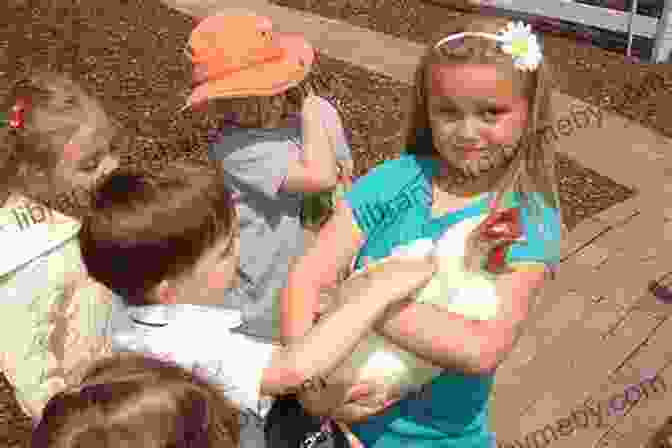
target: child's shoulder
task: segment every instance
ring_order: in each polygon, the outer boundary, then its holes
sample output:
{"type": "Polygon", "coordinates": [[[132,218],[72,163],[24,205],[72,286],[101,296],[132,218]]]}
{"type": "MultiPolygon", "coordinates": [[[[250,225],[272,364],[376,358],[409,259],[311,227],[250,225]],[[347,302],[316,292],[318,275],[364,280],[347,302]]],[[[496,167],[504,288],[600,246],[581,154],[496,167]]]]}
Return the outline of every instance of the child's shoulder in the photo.
{"type": "Polygon", "coordinates": [[[394,188],[395,185],[401,188],[410,181],[419,180],[421,174],[431,167],[431,161],[409,154],[403,153],[396,159],[387,160],[371,169],[369,172],[357,181],[363,185],[372,186],[378,185],[387,189],[394,188]]]}
{"type": "Polygon", "coordinates": [[[399,158],[386,161],[374,168],[355,182],[352,188],[345,196],[353,205],[362,202],[386,202],[399,197],[404,192],[417,190],[425,194],[426,186],[428,177],[425,173],[425,167],[414,155],[402,154],[399,158]]]}
{"type": "MultiPolygon", "coordinates": [[[[34,201],[20,195],[12,195],[0,210],[0,244],[4,249],[3,255],[0,259],[0,275],[5,274],[48,252],[52,255],[57,247],[61,248],[58,253],[63,252],[63,243],[75,238],[81,226],[80,222],[68,216],[62,214],[43,204],[34,201]]],[[[51,255],[50,260],[58,258],[51,255]]]]}
{"type": "Polygon", "coordinates": [[[260,146],[274,146],[300,143],[300,129],[293,127],[267,129],[259,128],[245,128],[234,126],[229,126],[216,131],[210,139],[211,143],[210,147],[218,153],[230,153],[243,148],[247,150],[260,146]]]}
{"type": "Polygon", "coordinates": [[[377,167],[376,168],[385,168],[389,170],[393,170],[413,172],[417,172],[431,166],[436,161],[430,158],[418,156],[407,152],[403,152],[395,159],[387,160],[377,167]]]}
{"type": "Polygon", "coordinates": [[[520,222],[526,243],[519,245],[515,244],[511,249],[509,258],[521,261],[542,261],[554,264],[559,263],[562,234],[560,211],[546,202],[542,194],[534,193],[525,196],[525,201],[520,194],[512,203],[520,209],[520,222]]]}

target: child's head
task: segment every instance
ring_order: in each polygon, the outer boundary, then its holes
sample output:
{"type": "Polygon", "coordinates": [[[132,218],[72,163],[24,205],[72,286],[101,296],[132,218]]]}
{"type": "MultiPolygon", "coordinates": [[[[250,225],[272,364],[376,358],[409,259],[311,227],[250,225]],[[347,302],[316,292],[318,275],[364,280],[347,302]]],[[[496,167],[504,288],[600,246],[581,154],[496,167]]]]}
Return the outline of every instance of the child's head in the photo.
{"type": "MultiPolygon", "coordinates": [[[[486,175],[498,193],[493,208],[498,208],[504,193],[508,191],[519,191],[526,203],[532,193],[541,194],[547,206],[560,210],[555,169],[555,148],[552,143],[541,145],[540,132],[546,125],[552,125],[550,68],[543,56],[543,48],[532,40],[524,29],[517,32],[514,28],[513,37],[518,36],[509,47],[483,35],[460,35],[441,40],[430,46],[416,71],[415,90],[406,138],[406,142],[409,152],[424,156],[437,156],[466,179],[480,179],[486,175]],[[524,56],[522,61],[509,52],[524,56]]],[[[480,16],[457,24],[451,33],[485,33],[492,36],[506,31],[511,19],[486,16],[480,16]]],[[[470,238],[470,248],[478,245],[479,237],[475,232],[470,238]]],[[[534,202],[532,215],[540,219],[540,210],[534,202]]]]}
{"type": "Polygon", "coordinates": [[[110,141],[118,132],[118,126],[112,123],[98,101],[67,77],[51,73],[42,73],[16,83],[5,101],[3,112],[8,118],[0,131],[3,150],[0,156],[0,198],[12,193],[21,193],[33,196],[58,194],[78,187],[89,188],[100,175],[118,165],[117,160],[110,156],[110,141]]]}
{"type": "Polygon", "coordinates": [[[113,356],[99,361],[91,367],[81,384],[70,390],[58,393],[50,399],[44,410],[42,419],[33,432],[32,448],[80,448],[96,446],[102,448],[231,448],[239,446],[239,409],[232,403],[214,386],[197,375],[171,363],[135,354],[126,353],[113,356]]]}
{"type": "MultiPolygon", "coordinates": [[[[543,194],[551,206],[557,206],[555,197],[554,148],[551,144],[542,146],[536,142],[537,131],[551,122],[550,97],[551,88],[550,69],[545,58],[532,70],[522,70],[514,64],[514,58],[508,54],[493,40],[484,37],[469,35],[429,46],[416,72],[415,85],[416,90],[410,115],[406,142],[411,151],[420,155],[436,155],[467,175],[477,176],[503,172],[501,168],[508,167],[508,175],[500,184],[501,188],[511,188],[513,183],[523,183],[543,194]],[[417,144],[424,137],[429,144],[417,144]]],[[[455,25],[454,33],[475,32],[494,34],[506,29],[510,19],[484,16],[455,25]]],[[[528,54],[535,53],[531,45],[528,54]]]]}
{"type": "Polygon", "coordinates": [[[91,211],[83,220],[80,236],[82,257],[89,273],[94,279],[125,298],[130,304],[173,303],[212,304],[221,302],[223,290],[231,287],[236,275],[239,243],[235,210],[231,195],[224,184],[220,168],[184,161],[174,163],[157,173],[138,168],[117,169],[101,181],[93,193],[91,211]]]}
{"type": "Polygon", "coordinates": [[[192,32],[189,42],[190,55],[194,68],[194,90],[189,99],[190,105],[214,99],[220,99],[215,105],[217,111],[229,116],[230,120],[244,127],[273,128],[285,124],[287,119],[301,112],[304,99],[311,92],[319,96],[329,96],[333,94],[331,83],[320,69],[314,50],[301,34],[274,32],[271,19],[249,12],[241,11],[207,17],[192,32]]]}
{"type": "MultiPolygon", "coordinates": [[[[331,83],[315,63],[313,68],[303,81],[281,93],[272,96],[246,97],[221,99],[214,102],[213,106],[217,112],[228,118],[231,123],[241,127],[270,129],[294,124],[293,120],[300,116],[304,100],[311,92],[324,98],[332,96],[334,90],[331,83]]],[[[338,104],[333,105],[338,108],[338,104]]]]}

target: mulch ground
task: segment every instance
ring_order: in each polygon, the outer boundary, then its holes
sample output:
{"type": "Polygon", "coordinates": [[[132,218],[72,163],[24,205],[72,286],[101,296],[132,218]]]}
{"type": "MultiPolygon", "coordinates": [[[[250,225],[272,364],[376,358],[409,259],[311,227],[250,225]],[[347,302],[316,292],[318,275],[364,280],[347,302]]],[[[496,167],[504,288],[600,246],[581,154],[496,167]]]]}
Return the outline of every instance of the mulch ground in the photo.
{"type": "MultiPolygon", "coordinates": [[[[6,0],[0,3],[0,95],[4,95],[11,82],[32,70],[45,68],[67,73],[82,83],[102,100],[107,110],[134,135],[135,144],[121,155],[123,164],[136,163],[160,168],[166,161],[178,159],[207,159],[208,131],[223,124],[214,107],[198,111],[176,112],[183,103],[189,85],[190,65],[181,51],[194,24],[189,17],[165,7],[157,0],[6,0]]],[[[334,91],[344,116],[344,122],[350,132],[358,176],[383,160],[395,157],[401,149],[400,131],[410,88],[386,77],[319,55],[325,70],[333,74],[334,91]]],[[[411,0],[277,0],[278,4],[311,12],[424,43],[436,37],[442,23],[460,13],[411,0]]],[[[549,36],[546,41],[548,57],[559,67],[559,88],[566,93],[599,105],[603,97],[617,98],[625,81],[635,82],[648,71],[660,72],[669,80],[669,68],[625,65],[622,56],[576,45],[571,39],[549,36]]],[[[566,221],[571,228],[582,220],[632,196],[635,192],[561,155],[558,165],[566,221]]],[[[669,116],[670,93],[668,88],[656,96],[622,108],[619,112],[672,136],[672,120],[669,116]]],[[[14,446],[13,440],[23,440],[29,425],[14,402],[10,389],[0,386],[0,446],[14,446]]]]}

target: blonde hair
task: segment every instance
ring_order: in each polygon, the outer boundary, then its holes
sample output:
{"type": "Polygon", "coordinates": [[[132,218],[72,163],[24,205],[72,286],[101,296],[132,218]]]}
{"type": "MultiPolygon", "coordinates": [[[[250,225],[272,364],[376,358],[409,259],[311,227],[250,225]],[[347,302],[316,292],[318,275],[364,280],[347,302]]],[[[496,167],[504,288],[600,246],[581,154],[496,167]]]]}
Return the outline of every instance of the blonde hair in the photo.
{"type": "Polygon", "coordinates": [[[24,116],[24,124],[19,130],[8,127],[0,128],[0,194],[27,193],[39,177],[51,183],[54,169],[61,159],[65,143],[83,129],[92,129],[96,134],[110,140],[119,131],[119,126],[108,118],[97,100],[76,83],[66,76],[48,72],[41,72],[16,82],[5,99],[3,112],[9,113],[13,105],[20,99],[28,103],[24,116]],[[37,111],[41,112],[39,123],[35,118],[37,111]]]}
{"type": "Polygon", "coordinates": [[[93,446],[104,448],[233,448],[239,445],[240,409],[223,395],[221,390],[201,377],[173,363],[138,354],[120,353],[97,361],[90,367],[81,384],[53,396],[46,405],[41,420],[33,432],[32,448],[81,448],[93,446]]]}
{"type": "MultiPolygon", "coordinates": [[[[528,124],[518,144],[518,150],[507,173],[498,184],[494,210],[498,208],[505,192],[517,191],[526,205],[533,202],[532,214],[535,219],[540,219],[540,208],[535,201],[528,201],[531,193],[540,193],[546,205],[557,209],[560,216],[562,233],[561,238],[566,234],[560,206],[555,168],[555,149],[554,142],[547,142],[546,146],[541,146],[539,136],[545,126],[552,125],[553,117],[550,103],[552,84],[551,68],[545,58],[534,72],[513,71],[525,87],[524,91],[529,101],[529,115],[528,124]]],[[[513,67],[512,57],[498,49],[495,42],[485,38],[465,36],[458,46],[448,42],[435,49],[436,42],[429,46],[415,72],[415,89],[408,119],[408,125],[405,136],[407,152],[421,156],[434,156],[438,155],[426,133],[431,133],[427,102],[427,74],[429,66],[435,64],[495,64],[513,67]]],[[[493,34],[505,27],[511,19],[498,17],[481,16],[456,22],[449,33],[472,32],[483,32],[493,34]]],[[[472,266],[482,253],[477,248],[482,242],[479,237],[480,227],[469,236],[467,266],[472,266]]],[[[483,250],[492,249],[486,245],[483,250]]]]}

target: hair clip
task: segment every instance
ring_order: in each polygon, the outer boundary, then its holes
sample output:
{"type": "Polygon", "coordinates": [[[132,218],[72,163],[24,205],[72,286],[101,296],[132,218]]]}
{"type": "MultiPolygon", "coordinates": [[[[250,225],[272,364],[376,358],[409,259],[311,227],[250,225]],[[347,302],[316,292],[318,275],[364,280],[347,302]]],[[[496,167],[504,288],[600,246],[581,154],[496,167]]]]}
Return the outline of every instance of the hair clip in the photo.
{"type": "Polygon", "coordinates": [[[28,102],[22,98],[18,98],[11,109],[10,118],[8,122],[10,128],[15,129],[23,129],[25,124],[25,112],[28,107],[28,102]]]}

